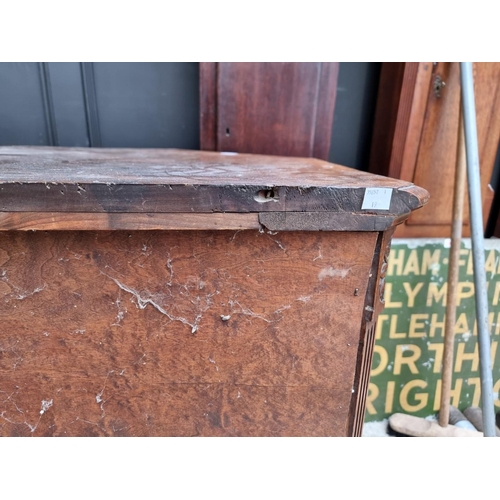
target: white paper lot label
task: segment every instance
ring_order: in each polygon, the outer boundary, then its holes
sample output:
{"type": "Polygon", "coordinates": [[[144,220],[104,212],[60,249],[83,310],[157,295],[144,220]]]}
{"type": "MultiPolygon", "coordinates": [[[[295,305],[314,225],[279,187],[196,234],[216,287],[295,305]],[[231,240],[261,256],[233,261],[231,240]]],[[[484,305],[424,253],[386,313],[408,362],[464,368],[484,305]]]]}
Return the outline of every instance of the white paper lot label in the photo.
{"type": "Polygon", "coordinates": [[[361,210],[389,210],[392,196],[393,189],[385,188],[366,188],[361,210]]]}

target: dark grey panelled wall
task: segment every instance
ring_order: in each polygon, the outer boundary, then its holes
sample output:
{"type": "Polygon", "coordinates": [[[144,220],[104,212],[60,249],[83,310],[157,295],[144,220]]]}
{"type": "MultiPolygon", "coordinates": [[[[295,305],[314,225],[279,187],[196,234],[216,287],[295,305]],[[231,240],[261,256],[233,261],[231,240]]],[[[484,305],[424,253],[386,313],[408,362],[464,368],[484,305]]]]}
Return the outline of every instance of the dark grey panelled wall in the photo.
{"type": "Polygon", "coordinates": [[[381,63],[340,63],[337,94],[332,131],[330,154],[329,159],[333,162],[363,170],[367,170],[368,166],[373,125],[380,73],[381,63]]]}
{"type": "Polygon", "coordinates": [[[118,147],[173,147],[191,149],[199,149],[199,128],[198,63],[0,63],[0,145],[40,145],[118,147]]]}
{"type": "MultiPolygon", "coordinates": [[[[0,145],[42,145],[112,147],[171,147],[187,149],[199,149],[199,72],[197,63],[0,63],[0,145]]],[[[330,155],[331,161],[360,169],[366,169],[380,67],[380,63],[341,63],[330,155]]]]}

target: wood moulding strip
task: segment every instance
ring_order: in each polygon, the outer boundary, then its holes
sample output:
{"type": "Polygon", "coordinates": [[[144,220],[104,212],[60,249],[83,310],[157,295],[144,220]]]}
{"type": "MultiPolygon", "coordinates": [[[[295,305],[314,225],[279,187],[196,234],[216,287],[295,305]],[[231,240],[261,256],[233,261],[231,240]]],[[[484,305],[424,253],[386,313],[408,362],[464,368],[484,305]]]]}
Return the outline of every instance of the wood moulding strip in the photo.
{"type": "Polygon", "coordinates": [[[0,212],[0,231],[17,230],[107,230],[228,230],[261,229],[257,213],[238,214],[232,213],[216,214],[198,213],[194,214],[176,213],[81,213],[47,212],[0,212]]]}
{"type": "Polygon", "coordinates": [[[384,231],[403,222],[409,214],[398,217],[371,214],[361,215],[314,212],[291,213],[279,212],[247,213],[95,213],[69,212],[0,212],[0,231],[18,230],[22,231],[39,230],[47,231],[58,230],[221,230],[266,229],[272,231],[350,231],[375,232],[384,231]]]}

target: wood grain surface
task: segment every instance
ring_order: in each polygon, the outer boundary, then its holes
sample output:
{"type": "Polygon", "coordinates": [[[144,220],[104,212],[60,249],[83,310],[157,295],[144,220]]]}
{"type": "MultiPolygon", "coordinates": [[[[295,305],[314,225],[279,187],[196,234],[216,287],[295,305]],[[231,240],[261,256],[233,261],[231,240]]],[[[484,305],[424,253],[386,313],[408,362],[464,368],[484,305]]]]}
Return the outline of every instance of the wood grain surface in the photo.
{"type": "Polygon", "coordinates": [[[365,303],[358,351],[358,355],[355,384],[357,388],[357,398],[352,399],[350,412],[353,417],[349,434],[353,436],[362,436],[368,390],[375,342],[376,328],[378,316],[385,306],[385,282],[388,266],[392,237],[395,227],[387,231],[379,233],[373,256],[372,268],[365,298],[365,303]]]}
{"type": "Polygon", "coordinates": [[[293,158],[253,155],[232,155],[210,152],[171,150],[105,149],[34,147],[1,147],[0,152],[1,175],[0,182],[0,212],[170,213],[269,212],[334,212],[364,215],[381,214],[395,218],[408,214],[427,202],[428,193],[410,183],[370,174],[311,158],[293,158]],[[393,190],[390,207],[386,210],[361,209],[367,188],[387,188],[393,190]]]}
{"type": "Polygon", "coordinates": [[[76,230],[210,230],[252,229],[278,231],[384,231],[403,222],[407,218],[406,214],[399,218],[385,215],[318,212],[286,212],[238,213],[115,213],[47,212],[0,212],[0,231],[20,230],[24,231],[51,230],[63,231],[76,230]]]}
{"type": "MultiPolygon", "coordinates": [[[[460,96],[460,75],[458,63],[438,63],[434,68],[433,75],[439,75],[446,83],[439,99],[430,87],[426,102],[427,106],[413,177],[406,177],[419,185],[436,194],[426,209],[411,216],[404,227],[398,231],[398,236],[410,236],[412,232],[411,226],[429,227],[434,226],[444,226],[438,236],[449,236],[451,232],[453,183],[456,161],[456,149],[458,133],[458,123],[460,96]]],[[[500,63],[474,63],[474,81],[481,182],[482,206],[485,225],[489,215],[494,193],[490,183],[500,138],[500,115],[497,111],[500,107],[500,63]]],[[[468,197],[466,193],[464,205],[464,237],[470,234],[469,219],[468,197]]]]}
{"type": "Polygon", "coordinates": [[[383,277],[383,246],[390,238],[390,228],[427,202],[428,192],[410,183],[364,173],[315,159],[249,155],[231,155],[200,151],[0,147],[0,319],[0,435],[11,436],[338,436],[360,435],[373,345],[373,331],[383,277]],[[368,188],[392,189],[389,210],[362,209],[368,188]]]}
{"type": "Polygon", "coordinates": [[[199,63],[200,83],[199,89],[200,95],[200,150],[217,151],[217,146],[217,78],[218,64],[214,62],[199,63]]]}
{"type": "Polygon", "coordinates": [[[438,63],[435,71],[446,83],[438,98],[431,88],[428,94],[427,109],[421,137],[419,150],[413,177],[414,181],[435,189],[447,185],[449,189],[440,189],[440,195],[432,199],[428,210],[414,216],[409,224],[414,225],[447,225],[451,224],[454,176],[456,164],[456,155],[459,120],[460,90],[460,69],[458,63],[438,63]]]}
{"type": "Polygon", "coordinates": [[[269,154],[327,159],[329,155],[332,126],[333,122],[339,64],[330,62],[277,62],[255,63],[224,62],[220,63],[200,63],[200,141],[202,150],[232,151],[243,153],[269,154]]]}
{"type": "Polygon", "coordinates": [[[0,184],[17,183],[49,183],[48,192],[52,189],[50,184],[72,183],[91,184],[163,185],[218,186],[223,185],[252,186],[319,187],[356,188],[361,187],[385,187],[400,188],[412,186],[411,183],[359,171],[313,158],[285,157],[279,156],[167,149],[87,148],[71,148],[40,146],[1,146],[0,151],[0,164],[2,168],[0,184]]]}
{"type": "MultiPolygon", "coordinates": [[[[382,69],[370,163],[370,171],[412,182],[428,191],[431,196],[430,203],[422,210],[411,215],[406,222],[398,227],[396,237],[447,237],[451,235],[452,205],[460,96],[459,63],[441,62],[435,63],[423,62],[419,63],[384,63],[382,69]],[[435,84],[439,79],[444,83],[439,92],[435,92],[435,84]]],[[[500,64],[475,62],[473,66],[481,178],[481,187],[484,224],[488,220],[494,193],[490,184],[500,137],[500,64]]],[[[463,235],[467,237],[470,233],[466,195],[463,235]]]]}
{"type": "Polygon", "coordinates": [[[369,171],[377,174],[400,178],[401,162],[400,156],[404,148],[408,127],[408,122],[411,109],[411,103],[415,88],[415,78],[419,63],[392,62],[382,63],[381,69],[376,110],[375,115],[369,163],[369,171]]]}
{"type": "Polygon", "coordinates": [[[64,231],[73,230],[200,230],[262,229],[258,214],[254,213],[239,214],[235,213],[219,213],[215,214],[199,213],[194,214],[186,213],[87,213],[75,212],[71,213],[59,212],[0,212],[0,231],[23,230],[21,231],[50,230],[64,231]]]}
{"type": "Polygon", "coordinates": [[[38,232],[0,233],[0,434],[7,436],[343,436],[349,434],[354,418],[351,408],[364,407],[364,400],[357,404],[358,388],[368,381],[360,380],[358,353],[370,274],[374,259],[377,233],[282,233],[250,231],[38,232]]]}

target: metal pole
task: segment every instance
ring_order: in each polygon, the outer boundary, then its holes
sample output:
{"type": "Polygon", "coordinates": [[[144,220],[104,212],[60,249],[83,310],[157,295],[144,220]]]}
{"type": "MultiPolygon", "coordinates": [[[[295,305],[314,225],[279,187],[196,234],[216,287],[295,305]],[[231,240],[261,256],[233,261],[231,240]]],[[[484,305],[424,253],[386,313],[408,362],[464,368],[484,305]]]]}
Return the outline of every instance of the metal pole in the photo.
{"type": "Polygon", "coordinates": [[[490,359],[490,340],[488,320],[488,308],[484,253],[484,239],[479,164],[476,117],[473,80],[472,63],[461,62],[460,67],[466,150],[471,233],[475,289],[476,315],[477,320],[482,402],[484,433],[484,437],[495,437],[495,417],[493,397],[493,383],[490,359]]]}

